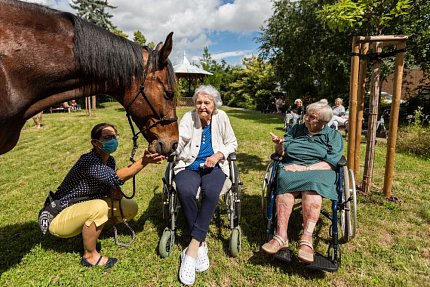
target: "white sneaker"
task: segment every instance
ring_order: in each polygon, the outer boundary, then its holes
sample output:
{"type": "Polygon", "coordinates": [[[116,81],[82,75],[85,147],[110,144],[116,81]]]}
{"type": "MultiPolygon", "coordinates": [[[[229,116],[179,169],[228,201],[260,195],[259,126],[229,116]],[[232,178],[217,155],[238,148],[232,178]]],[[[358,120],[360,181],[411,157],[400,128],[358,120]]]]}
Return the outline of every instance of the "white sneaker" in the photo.
{"type": "Polygon", "coordinates": [[[195,271],[198,272],[203,272],[207,270],[208,270],[210,263],[209,264],[208,252],[208,248],[206,243],[204,241],[200,247],[199,247],[198,251],[198,255],[197,257],[195,271]]]}
{"type": "Polygon", "coordinates": [[[179,278],[181,282],[185,285],[190,285],[194,284],[195,280],[196,263],[196,259],[193,258],[187,255],[186,254],[187,248],[185,248],[181,254],[181,264],[179,272],[179,278]]]}

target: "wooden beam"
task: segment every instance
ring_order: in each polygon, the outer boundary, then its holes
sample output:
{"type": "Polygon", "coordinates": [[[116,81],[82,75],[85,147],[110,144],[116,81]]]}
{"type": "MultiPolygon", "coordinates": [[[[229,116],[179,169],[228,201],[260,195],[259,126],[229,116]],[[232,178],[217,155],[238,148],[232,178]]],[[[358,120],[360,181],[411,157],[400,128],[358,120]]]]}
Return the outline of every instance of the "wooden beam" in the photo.
{"type": "Polygon", "coordinates": [[[393,42],[400,41],[406,41],[408,38],[408,36],[404,35],[379,35],[377,36],[359,36],[355,37],[358,39],[356,41],[360,43],[371,42],[380,42],[395,41],[393,42]]]}
{"type": "MultiPolygon", "coordinates": [[[[383,190],[385,197],[391,199],[392,195],[392,186],[394,170],[395,149],[396,143],[398,124],[398,119],[400,107],[401,94],[402,90],[402,80],[404,64],[404,56],[405,52],[401,52],[396,55],[395,65],[394,88],[394,93],[391,105],[388,140],[387,146],[386,163],[385,168],[384,185],[383,190]]],[[[406,49],[406,42],[402,41],[397,47],[399,49],[406,49]]]]}
{"type": "MultiPolygon", "coordinates": [[[[350,84],[349,107],[349,118],[356,119],[357,103],[358,82],[359,66],[359,57],[360,45],[357,41],[357,37],[354,37],[352,44],[351,70],[350,84]]],[[[353,169],[355,164],[354,163],[355,146],[356,136],[356,121],[354,120],[349,123],[348,130],[348,146],[347,151],[348,169],[353,169]]]]}
{"type": "MultiPolygon", "coordinates": [[[[366,59],[360,59],[359,76],[359,83],[357,99],[357,106],[356,127],[356,137],[354,158],[354,165],[353,170],[356,180],[358,177],[360,166],[361,142],[362,127],[364,106],[364,100],[365,88],[367,76],[367,72],[368,60],[366,59]]],[[[369,49],[369,43],[363,43],[361,49],[361,54],[366,55],[369,49]]],[[[351,117],[350,120],[354,120],[351,117]]]]}
{"type": "MultiPolygon", "coordinates": [[[[377,123],[378,119],[379,101],[380,87],[381,83],[380,79],[381,69],[381,61],[374,61],[372,68],[371,83],[370,90],[369,110],[368,125],[367,138],[366,153],[364,171],[362,184],[364,193],[370,193],[372,182],[375,155],[376,135],[377,123]]],[[[376,42],[372,43],[373,51],[379,54],[382,52],[382,42],[376,42]]]]}

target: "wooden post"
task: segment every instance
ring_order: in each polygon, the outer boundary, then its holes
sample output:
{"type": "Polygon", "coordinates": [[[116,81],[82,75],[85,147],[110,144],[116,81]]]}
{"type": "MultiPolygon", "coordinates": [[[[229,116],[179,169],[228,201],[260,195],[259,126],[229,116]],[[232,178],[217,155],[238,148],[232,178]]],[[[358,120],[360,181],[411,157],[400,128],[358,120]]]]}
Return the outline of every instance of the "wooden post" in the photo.
{"type": "MultiPolygon", "coordinates": [[[[385,197],[391,199],[392,197],[392,185],[394,170],[394,166],[395,150],[397,134],[398,122],[402,85],[402,80],[404,64],[404,56],[405,52],[400,52],[396,55],[395,66],[394,93],[391,106],[390,115],[389,130],[387,148],[385,171],[383,192],[384,192],[385,197]]],[[[406,40],[402,40],[404,41],[400,41],[396,47],[398,49],[406,49],[406,40]]]]}
{"type": "MultiPolygon", "coordinates": [[[[359,79],[359,83],[357,101],[356,131],[355,153],[354,154],[355,157],[354,162],[354,167],[353,167],[355,178],[359,179],[358,178],[359,171],[360,167],[361,141],[362,127],[363,116],[364,104],[364,98],[365,88],[367,76],[367,69],[368,59],[361,59],[360,62],[359,79]]],[[[361,54],[366,55],[368,51],[369,47],[369,43],[363,43],[362,46],[361,54]]]]}
{"type": "MultiPolygon", "coordinates": [[[[364,172],[362,184],[364,193],[370,193],[374,165],[374,161],[376,138],[376,132],[378,116],[379,104],[380,84],[381,62],[382,61],[378,60],[373,63],[372,69],[371,88],[369,106],[369,115],[367,137],[366,155],[364,168],[364,172]]],[[[373,51],[379,54],[382,52],[382,42],[375,42],[373,51]]]]}
{"type": "Polygon", "coordinates": [[[88,116],[91,116],[91,101],[90,97],[85,97],[85,101],[86,113],[88,116]]]}
{"type": "Polygon", "coordinates": [[[96,97],[95,95],[91,97],[91,106],[93,111],[97,110],[96,109],[96,97]]]}
{"type": "MultiPolygon", "coordinates": [[[[358,82],[359,62],[359,57],[360,45],[357,40],[357,36],[353,38],[352,47],[351,70],[350,86],[349,109],[349,118],[356,119],[358,82]]],[[[348,129],[348,149],[347,153],[348,167],[349,169],[353,169],[355,164],[354,163],[355,144],[356,132],[356,123],[353,119],[349,124],[348,129]]]]}

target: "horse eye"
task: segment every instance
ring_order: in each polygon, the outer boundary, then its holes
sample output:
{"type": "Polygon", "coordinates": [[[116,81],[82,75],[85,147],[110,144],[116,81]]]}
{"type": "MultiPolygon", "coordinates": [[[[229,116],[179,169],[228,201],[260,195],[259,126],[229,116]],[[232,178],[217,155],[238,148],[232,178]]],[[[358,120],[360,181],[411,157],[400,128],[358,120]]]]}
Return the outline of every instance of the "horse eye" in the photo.
{"type": "Polygon", "coordinates": [[[174,96],[174,92],[170,91],[166,91],[166,94],[167,98],[172,99],[174,96]]]}

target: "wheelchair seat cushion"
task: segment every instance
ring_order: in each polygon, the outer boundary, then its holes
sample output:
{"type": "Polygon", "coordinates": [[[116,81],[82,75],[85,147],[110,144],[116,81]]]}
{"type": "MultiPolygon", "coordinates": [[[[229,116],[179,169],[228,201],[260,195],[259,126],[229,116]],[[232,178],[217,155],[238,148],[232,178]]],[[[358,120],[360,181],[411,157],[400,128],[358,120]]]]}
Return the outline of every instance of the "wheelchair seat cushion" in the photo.
{"type": "Polygon", "coordinates": [[[323,197],[333,200],[337,200],[336,181],[337,177],[335,171],[331,170],[313,170],[296,172],[286,171],[282,168],[279,168],[278,173],[278,178],[276,194],[283,194],[289,192],[314,191],[323,197]]]}

